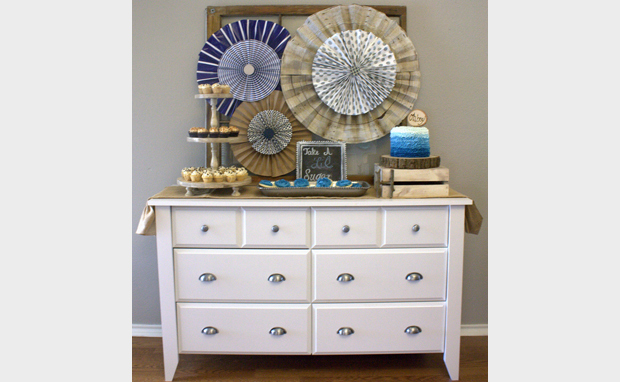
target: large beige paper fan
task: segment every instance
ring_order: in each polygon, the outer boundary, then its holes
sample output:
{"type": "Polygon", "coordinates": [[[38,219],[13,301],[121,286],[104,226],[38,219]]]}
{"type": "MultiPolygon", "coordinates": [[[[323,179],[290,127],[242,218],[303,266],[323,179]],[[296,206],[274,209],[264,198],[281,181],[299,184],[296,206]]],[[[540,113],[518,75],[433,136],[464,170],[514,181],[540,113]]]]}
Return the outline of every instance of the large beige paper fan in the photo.
{"type": "MultiPolygon", "coordinates": [[[[367,6],[351,5],[332,7],[311,15],[288,43],[282,57],[281,80],[282,91],[287,103],[297,120],[315,134],[330,140],[351,143],[359,143],[372,141],[384,136],[395,126],[399,125],[413,108],[420,88],[420,73],[416,50],[412,42],[398,23],[383,13],[367,6]],[[315,58],[320,51],[330,47],[339,48],[329,42],[346,35],[346,31],[353,31],[356,36],[375,36],[388,46],[396,61],[394,83],[389,78],[385,83],[390,94],[381,96],[382,102],[378,104],[360,100],[359,105],[369,103],[371,110],[357,115],[350,115],[355,113],[338,113],[347,106],[334,100],[331,108],[319,96],[313,82],[313,64],[317,75],[317,64],[315,58]]],[[[372,86],[366,86],[365,91],[372,92],[372,86]]],[[[348,58],[344,54],[343,61],[348,58]]]]}

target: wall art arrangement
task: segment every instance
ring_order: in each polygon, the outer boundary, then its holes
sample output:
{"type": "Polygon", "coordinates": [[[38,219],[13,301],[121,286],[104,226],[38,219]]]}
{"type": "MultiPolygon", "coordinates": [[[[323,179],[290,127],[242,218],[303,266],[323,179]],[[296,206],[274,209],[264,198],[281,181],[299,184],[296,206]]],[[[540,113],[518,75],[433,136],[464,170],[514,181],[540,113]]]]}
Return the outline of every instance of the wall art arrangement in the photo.
{"type": "Polygon", "coordinates": [[[197,84],[222,84],[230,86],[231,98],[217,99],[217,112],[230,117],[230,126],[239,129],[238,139],[230,143],[234,157],[253,174],[268,177],[277,177],[291,173],[296,169],[309,170],[313,159],[311,155],[300,155],[299,149],[337,151],[326,158],[338,167],[331,176],[346,179],[346,164],[345,143],[360,143],[375,140],[386,135],[405,118],[413,108],[420,86],[420,72],[415,48],[403,29],[385,14],[367,6],[351,5],[328,8],[310,15],[292,39],[288,30],[273,22],[264,20],[242,20],[226,25],[208,38],[199,54],[197,69],[197,84]],[[299,142],[312,140],[312,132],[329,142],[314,142],[304,146],[299,142]]]}

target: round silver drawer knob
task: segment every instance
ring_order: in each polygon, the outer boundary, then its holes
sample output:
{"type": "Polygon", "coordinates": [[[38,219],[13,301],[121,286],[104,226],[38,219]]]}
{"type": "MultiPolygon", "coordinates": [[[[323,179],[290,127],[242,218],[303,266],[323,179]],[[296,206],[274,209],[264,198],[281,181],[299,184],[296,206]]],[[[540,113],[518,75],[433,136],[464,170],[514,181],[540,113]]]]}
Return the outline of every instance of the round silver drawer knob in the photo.
{"type": "Polygon", "coordinates": [[[201,230],[203,232],[207,232],[209,229],[210,228],[206,225],[202,225],[201,230]]]}
{"type": "Polygon", "coordinates": [[[216,276],[214,274],[210,273],[204,273],[199,276],[199,281],[204,282],[211,282],[216,280],[216,276]]]}
{"type": "Polygon", "coordinates": [[[269,333],[272,335],[276,336],[280,336],[285,334],[287,333],[285,329],[280,327],[275,327],[271,329],[269,333]]]}
{"type": "Polygon", "coordinates": [[[276,283],[282,282],[286,280],[284,276],[280,274],[273,274],[268,277],[268,281],[276,283]]]}
{"type": "Polygon", "coordinates": [[[206,335],[214,335],[218,333],[219,333],[218,329],[214,327],[209,326],[202,329],[202,333],[206,335]]]}
{"type": "Polygon", "coordinates": [[[343,327],[339,329],[338,328],[337,334],[341,335],[342,336],[348,336],[353,334],[354,332],[354,330],[352,328],[348,327],[343,327]]]}
{"type": "Polygon", "coordinates": [[[420,230],[420,226],[418,224],[414,224],[416,225],[413,225],[412,230],[414,232],[418,232],[420,230]]]}
{"type": "Polygon", "coordinates": [[[273,225],[271,229],[272,233],[273,231],[274,233],[279,231],[279,226],[277,225],[273,225]]]}
{"type": "Polygon", "coordinates": [[[337,276],[337,281],[342,282],[349,282],[354,280],[354,276],[350,274],[346,273],[344,273],[337,276]]]}
{"type": "Polygon", "coordinates": [[[410,326],[406,328],[405,331],[406,334],[417,334],[422,332],[421,328],[417,326],[410,326]]]}
{"type": "Polygon", "coordinates": [[[344,225],[342,228],[342,230],[344,233],[348,233],[350,231],[350,227],[348,225],[344,225]]]}
{"type": "Polygon", "coordinates": [[[409,281],[418,281],[423,279],[423,277],[420,273],[414,272],[413,273],[409,273],[406,277],[406,280],[409,281]]]}

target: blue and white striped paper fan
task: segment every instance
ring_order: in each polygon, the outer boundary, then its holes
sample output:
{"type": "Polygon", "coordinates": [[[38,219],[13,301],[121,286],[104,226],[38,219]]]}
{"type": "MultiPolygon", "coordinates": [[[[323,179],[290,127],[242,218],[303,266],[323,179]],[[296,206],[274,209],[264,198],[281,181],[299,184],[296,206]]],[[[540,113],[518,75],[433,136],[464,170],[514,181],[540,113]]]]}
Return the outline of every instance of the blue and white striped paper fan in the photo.
{"type": "Polygon", "coordinates": [[[222,99],[218,101],[218,112],[231,117],[237,106],[243,101],[253,102],[265,98],[274,90],[280,90],[280,61],[286,45],[290,38],[290,33],[283,27],[270,21],[260,20],[240,20],[231,24],[226,25],[209,37],[200,53],[197,68],[197,82],[201,84],[206,83],[210,84],[219,83],[230,85],[233,99],[222,99]]]}

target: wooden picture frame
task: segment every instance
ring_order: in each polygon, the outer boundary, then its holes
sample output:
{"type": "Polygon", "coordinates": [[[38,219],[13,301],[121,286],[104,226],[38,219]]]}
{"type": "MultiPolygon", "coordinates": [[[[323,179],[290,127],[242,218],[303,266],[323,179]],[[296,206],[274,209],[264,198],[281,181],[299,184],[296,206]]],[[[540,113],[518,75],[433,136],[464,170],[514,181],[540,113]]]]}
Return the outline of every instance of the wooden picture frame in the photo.
{"type": "MultiPolygon", "coordinates": [[[[335,3],[330,5],[252,5],[251,7],[245,6],[226,6],[218,7],[210,6],[206,8],[206,36],[205,40],[222,27],[222,17],[239,16],[246,16],[250,17],[259,16],[277,16],[279,20],[278,24],[282,25],[282,18],[288,16],[309,16],[322,10],[335,6],[335,3]]],[[[406,31],[407,27],[406,22],[407,10],[407,6],[372,6],[372,8],[384,13],[389,17],[395,17],[399,19],[399,25],[406,31]]],[[[295,31],[289,31],[293,36],[295,31]]]]}
{"type": "Polygon", "coordinates": [[[346,143],[342,142],[322,141],[301,141],[297,143],[297,150],[296,154],[297,162],[297,166],[296,177],[305,179],[311,182],[323,177],[328,178],[335,182],[339,180],[347,179],[346,147],[346,143]]]}

